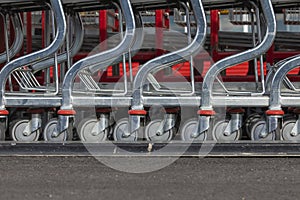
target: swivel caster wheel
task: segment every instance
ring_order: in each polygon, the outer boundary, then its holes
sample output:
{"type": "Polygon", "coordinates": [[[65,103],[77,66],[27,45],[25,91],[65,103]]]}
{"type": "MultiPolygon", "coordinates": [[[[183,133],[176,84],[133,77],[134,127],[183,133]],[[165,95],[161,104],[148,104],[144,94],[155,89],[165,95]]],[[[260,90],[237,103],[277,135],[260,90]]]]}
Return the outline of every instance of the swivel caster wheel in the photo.
{"type": "Polygon", "coordinates": [[[121,119],[116,123],[113,134],[114,141],[123,142],[132,142],[137,141],[138,137],[138,133],[137,131],[131,134],[129,134],[129,122],[128,118],[124,118],[122,119],[121,119]]]}
{"type": "Polygon", "coordinates": [[[38,141],[40,134],[40,130],[36,130],[35,132],[31,133],[26,133],[25,130],[28,125],[29,125],[30,121],[31,120],[25,119],[21,120],[16,120],[12,122],[11,121],[9,133],[11,138],[15,141],[24,142],[31,142],[38,141]]]}
{"type": "Polygon", "coordinates": [[[231,142],[240,140],[241,136],[241,130],[238,130],[232,133],[228,134],[225,133],[226,127],[228,126],[229,122],[230,121],[226,120],[224,121],[220,121],[216,123],[213,129],[212,134],[214,140],[220,142],[231,142]]]}
{"type": "Polygon", "coordinates": [[[78,128],[78,134],[82,142],[92,142],[90,143],[105,141],[107,138],[107,134],[108,136],[109,129],[106,129],[100,133],[93,133],[93,128],[94,130],[95,125],[97,125],[98,121],[96,118],[86,118],[79,123],[78,128]]]}
{"type": "Polygon", "coordinates": [[[294,135],[292,134],[292,130],[294,127],[296,123],[296,120],[295,119],[291,119],[289,120],[284,122],[283,127],[281,133],[282,139],[288,141],[300,141],[300,135],[294,135]]]}
{"type": "Polygon", "coordinates": [[[67,130],[61,133],[57,136],[54,134],[57,128],[58,120],[56,119],[51,119],[46,125],[44,129],[43,136],[45,141],[54,142],[63,142],[68,140],[72,140],[72,137],[71,133],[67,130]]]}
{"type": "Polygon", "coordinates": [[[174,128],[171,129],[166,132],[165,132],[161,135],[157,135],[157,131],[162,121],[163,120],[157,120],[151,121],[146,127],[145,132],[145,136],[147,140],[147,141],[160,142],[165,142],[169,141],[173,138],[174,134],[174,128]]]}
{"type": "Polygon", "coordinates": [[[262,133],[266,131],[266,121],[262,120],[258,120],[258,121],[254,123],[251,127],[251,140],[254,141],[274,141],[276,137],[275,132],[269,134],[265,136],[262,135],[262,133]]]}
{"type": "Polygon", "coordinates": [[[192,142],[193,141],[197,141],[201,142],[206,140],[207,138],[207,133],[200,134],[199,136],[195,138],[193,135],[197,132],[197,129],[198,119],[194,118],[196,119],[191,119],[185,122],[181,130],[181,140],[184,141],[192,142]]]}
{"type": "Polygon", "coordinates": [[[260,120],[261,120],[261,115],[257,114],[259,113],[255,113],[250,115],[249,115],[246,120],[245,123],[245,129],[246,135],[249,137],[247,138],[251,138],[251,125],[260,120]]]}

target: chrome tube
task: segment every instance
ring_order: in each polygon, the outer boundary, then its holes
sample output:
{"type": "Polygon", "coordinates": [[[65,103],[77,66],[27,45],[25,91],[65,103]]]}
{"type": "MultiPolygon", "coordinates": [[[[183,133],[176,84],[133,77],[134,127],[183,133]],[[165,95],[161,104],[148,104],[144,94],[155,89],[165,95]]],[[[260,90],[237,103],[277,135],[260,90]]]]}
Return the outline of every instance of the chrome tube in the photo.
{"type": "Polygon", "coordinates": [[[39,51],[23,56],[12,61],[5,65],[0,72],[0,85],[1,89],[0,96],[1,101],[0,102],[0,109],[5,109],[5,88],[6,82],[8,78],[11,73],[12,72],[22,66],[39,61],[42,58],[44,58],[54,54],[60,48],[64,41],[66,33],[66,24],[65,20],[64,11],[60,0],[50,0],[52,10],[53,10],[55,17],[57,26],[57,30],[56,34],[55,39],[48,47],[39,51]]]}

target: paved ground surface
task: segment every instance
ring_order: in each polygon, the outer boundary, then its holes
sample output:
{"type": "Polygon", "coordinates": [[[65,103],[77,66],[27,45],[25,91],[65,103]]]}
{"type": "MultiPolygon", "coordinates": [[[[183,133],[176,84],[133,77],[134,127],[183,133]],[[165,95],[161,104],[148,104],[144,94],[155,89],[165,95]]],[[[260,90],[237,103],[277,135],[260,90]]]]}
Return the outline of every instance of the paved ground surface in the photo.
{"type": "Polygon", "coordinates": [[[79,199],[120,199],[124,200],[145,199],[221,199],[300,199],[300,159],[293,158],[183,158],[176,161],[167,167],[158,171],[142,174],[134,174],[126,173],[114,170],[102,164],[94,158],[90,157],[0,157],[0,199],[79,199]]]}

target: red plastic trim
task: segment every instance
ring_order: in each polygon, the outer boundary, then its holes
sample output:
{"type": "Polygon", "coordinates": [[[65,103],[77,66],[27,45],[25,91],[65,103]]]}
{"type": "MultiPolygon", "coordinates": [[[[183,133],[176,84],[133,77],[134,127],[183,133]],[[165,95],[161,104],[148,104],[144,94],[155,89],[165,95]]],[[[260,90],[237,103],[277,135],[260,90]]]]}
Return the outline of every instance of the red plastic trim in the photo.
{"type": "Polygon", "coordinates": [[[268,110],[267,112],[266,110],[266,115],[284,115],[285,114],[283,110],[268,110]]]}
{"type": "Polygon", "coordinates": [[[35,114],[40,114],[45,112],[45,110],[43,109],[30,109],[29,108],[28,113],[35,114]]]}
{"type": "Polygon", "coordinates": [[[147,115],[147,111],[143,110],[129,110],[128,113],[130,115],[147,115]]]}
{"type": "Polygon", "coordinates": [[[0,115],[3,115],[1,116],[5,115],[9,115],[9,111],[7,110],[0,110],[0,115]]]}
{"type": "Polygon", "coordinates": [[[113,109],[109,108],[100,108],[96,109],[96,112],[99,113],[109,113],[113,111],[113,109]]]}
{"type": "Polygon", "coordinates": [[[231,108],[227,110],[228,113],[233,114],[238,114],[245,113],[245,110],[241,108],[231,108]]]}
{"type": "Polygon", "coordinates": [[[199,110],[198,113],[198,115],[205,116],[212,116],[216,115],[216,112],[213,110],[199,110]]]}
{"type": "Polygon", "coordinates": [[[76,115],[76,111],[74,110],[60,110],[56,113],[59,115],[76,115]]]}
{"type": "Polygon", "coordinates": [[[178,113],[180,109],[178,108],[167,108],[165,109],[166,113],[171,114],[173,114],[178,113]]]}

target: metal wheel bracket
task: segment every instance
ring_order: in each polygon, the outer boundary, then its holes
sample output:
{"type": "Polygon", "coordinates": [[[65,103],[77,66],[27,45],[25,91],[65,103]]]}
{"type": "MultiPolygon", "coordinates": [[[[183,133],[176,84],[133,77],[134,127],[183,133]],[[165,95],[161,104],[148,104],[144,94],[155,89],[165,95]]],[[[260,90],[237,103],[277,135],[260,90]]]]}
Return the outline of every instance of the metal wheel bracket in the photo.
{"type": "Polygon", "coordinates": [[[242,119],[243,115],[241,114],[230,114],[231,116],[231,118],[224,132],[225,135],[228,136],[229,136],[235,132],[241,129],[242,127],[242,119]]]}
{"type": "Polygon", "coordinates": [[[110,113],[109,116],[109,122],[108,122],[110,127],[114,125],[116,122],[112,113],[110,113]]]}
{"type": "Polygon", "coordinates": [[[290,134],[295,137],[299,135],[300,133],[300,123],[298,118],[290,134]]]}
{"type": "Polygon", "coordinates": [[[98,121],[94,126],[92,130],[92,133],[90,133],[94,136],[97,136],[98,135],[102,132],[106,130],[109,126],[109,115],[107,114],[101,114],[99,119],[98,120],[98,121]]]}
{"type": "Polygon", "coordinates": [[[193,138],[197,138],[198,137],[202,134],[203,134],[207,131],[209,130],[210,124],[210,123],[212,116],[202,116],[200,115],[198,119],[197,130],[197,132],[193,134],[192,135],[193,138]]]}
{"type": "Polygon", "coordinates": [[[5,129],[6,130],[8,126],[8,122],[9,124],[8,120],[8,116],[6,115],[0,115],[0,126],[3,126],[5,129]]]}
{"type": "Polygon", "coordinates": [[[142,122],[141,118],[146,116],[136,115],[130,115],[129,118],[129,132],[124,133],[124,137],[129,137],[136,132],[138,132],[138,131],[141,127],[141,122],[142,122]]]}
{"type": "Polygon", "coordinates": [[[42,123],[41,114],[32,114],[31,117],[31,119],[23,132],[24,136],[29,136],[33,133],[40,129],[42,125],[42,123]]]}
{"type": "Polygon", "coordinates": [[[279,130],[277,129],[281,127],[280,126],[279,119],[282,119],[282,116],[280,115],[269,115],[271,116],[267,116],[267,124],[266,131],[268,131],[264,134],[268,134],[267,135],[277,130],[279,130]]]}
{"type": "Polygon", "coordinates": [[[259,138],[265,138],[270,134],[272,133],[270,132],[268,132],[267,129],[266,124],[264,124],[262,131],[259,136],[261,137],[259,138]]]}
{"type": "Polygon", "coordinates": [[[60,115],[58,117],[58,121],[56,129],[52,134],[53,137],[57,137],[62,133],[65,131],[67,131],[69,127],[71,119],[70,121],[70,117],[72,116],[60,115]]]}
{"type": "Polygon", "coordinates": [[[164,118],[161,122],[158,128],[157,132],[157,136],[162,136],[162,135],[170,130],[175,127],[175,125],[176,119],[175,114],[165,114],[164,118]]]}

